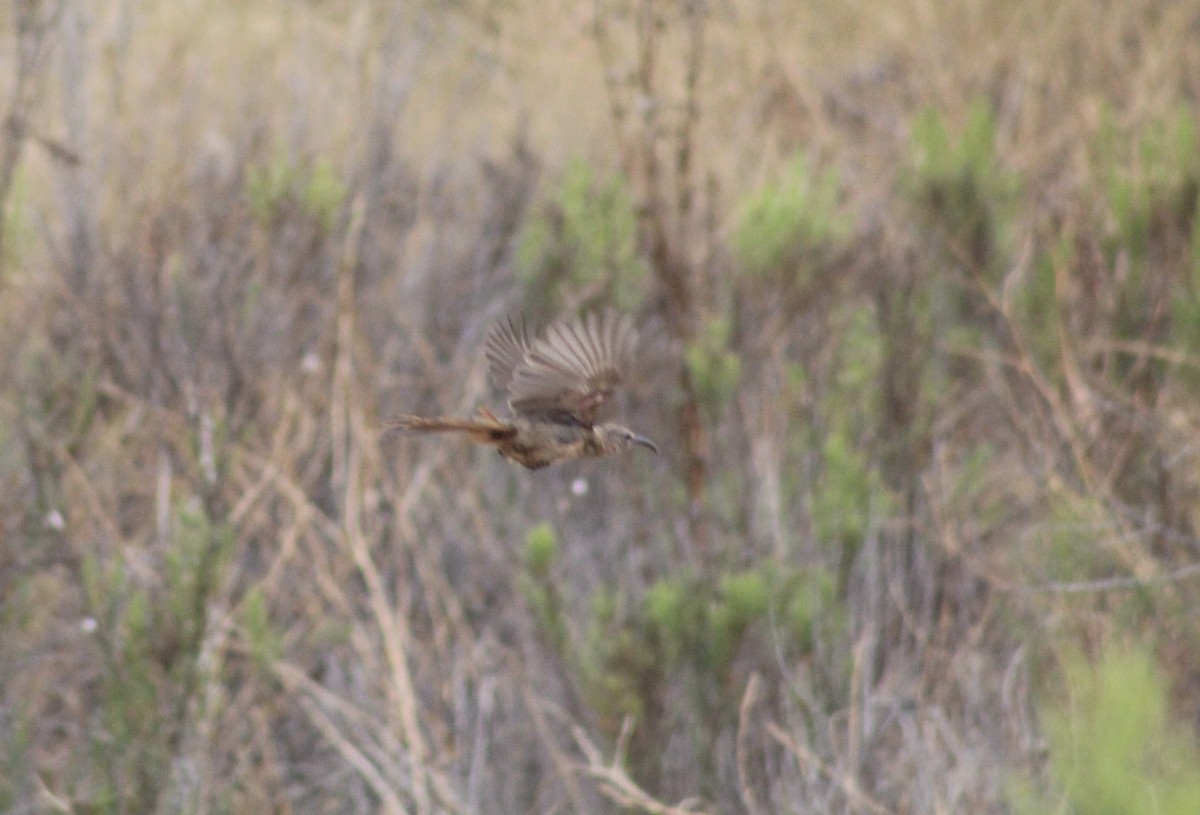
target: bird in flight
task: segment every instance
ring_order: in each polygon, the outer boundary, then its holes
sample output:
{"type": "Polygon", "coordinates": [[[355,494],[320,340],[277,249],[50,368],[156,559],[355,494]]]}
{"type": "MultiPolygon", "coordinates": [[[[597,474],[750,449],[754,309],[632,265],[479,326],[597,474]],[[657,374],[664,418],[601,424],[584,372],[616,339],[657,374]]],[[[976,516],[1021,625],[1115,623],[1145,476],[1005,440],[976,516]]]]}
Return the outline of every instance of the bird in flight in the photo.
{"type": "Polygon", "coordinates": [[[601,410],[609,400],[631,361],[638,339],[630,317],[607,311],[572,320],[560,320],[551,324],[541,336],[530,337],[524,324],[517,327],[510,318],[498,323],[488,337],[485,352],[492,381],[508,391],[511,420],[501,420],[486,408],[481,408],[476,419],[401,415],[389,427],[410,432],[464,432],[472,442],[495,446],[501,455],[529,469],[538,469],[563,460],[610,456],[639,445],[658,453],[654,442],[617,423],[596,421],[601,410]]]}

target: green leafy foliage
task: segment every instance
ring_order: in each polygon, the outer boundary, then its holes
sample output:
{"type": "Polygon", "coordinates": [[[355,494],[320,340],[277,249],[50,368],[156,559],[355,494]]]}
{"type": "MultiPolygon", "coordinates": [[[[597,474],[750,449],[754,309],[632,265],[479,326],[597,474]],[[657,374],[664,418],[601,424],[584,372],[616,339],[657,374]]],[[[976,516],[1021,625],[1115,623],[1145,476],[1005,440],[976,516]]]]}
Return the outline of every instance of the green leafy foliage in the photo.
{"type": "Polygon", "coordinates": [[[525,562],[528,570],[532,575],[543,576],[548,574],[550,567],[558,553],[558,543],[556,533],[550,524],[543,522],[532,527],[526,535],[525,546],[525,562]]]}
{"type": "Polygon", "coordinates": [[[575,655],[579,679],[584,695],[610,731],[615,732],[626,716],[641,720],[661,677],[661,665],[655,652],[648,648],[639,628],[621,619],[621,597],[616,590],[600,590],[592,597],[590,620],[583,647],[575,655]]]}
{"type": "Polygon", "coordinates": [[[877,418],[878,404],[878,375],[886,351],[875,314],[866,304],[856,304],[842,309],[838,321],[843,326],[836,349],[837,359],[835,380],[827,390],[827,411],[831,418],[843,417],[857,429],[871,426],[877,418]]]}
{"type": "Polygon", "coordinates": [[[283,644],[282,633],[272,622],[266,593],[259,587],[255,587],[246,592],[241,604],[241,616],[242,630],[249,652],[262,670],[269,672],[273,665],[283,656],[283,644]]]}
{"type": "Polygon", "coordinates": [[[827,435],[824,443],[822,477],[815,486],[812,502],[812,515],[814,531],[819,540],[838,547],[847,547],[855,551],[861,544],[873,515],[884,511],[886,507],[882,484],[866,456],[854,447],[852,441],[843,429],[837,429],[827,435]]]}
{"type": "Polygon", "coordinates": [[[746,198],[738,210],[734,220],[732,247],[744,268],[756,275],[800,280],[817,265],[839,250],[850,234],[850,220],[840,207],[841,183],[835,168],[817,170],[807,155],[799,152],[785,167],[779,177],[746,198]]]}
{"type": "MultiPolygon", "coordinates": [[[[1094,150],[1102,211],[1102,243],[1111,272],[1113,331],[1119,339],[1146,342],[1173,340],[1184,353],[1191,353],[1200,334],[1200,141],[1197,118],[1190,107],[1181,107],[1172,115],[1142,126],[1141,130],[1131,133],[1119,126],[1112,108],[1106,108],[1094,150]]],[[[1136,386],[1146,392],[1158,391],[1166,372],[1163,362],[1155,360],[1139,366],[1133,358],[1123,356],[1111,370],[1121,380],[1134,371],[1140,376],[1136,386]]]]}
{"type": "MultiPolygon", "coordinates": [[[[1003,331],[988,331],[994,314],[985,291],[994,288],[1012,265],[1010,256],[1022,184],[1019,175],[1005,168],[997,148],[998,124],[989,102],[979,97],[970,104],[962,126],[953,129],[943,112],[930,107],[916,114],[910,126],[908,159],[901,171],[902,190],[927,233],[932,273],[919,274],[906,295],[895,298],[902,304],[886,330],[895,360],[908,362],[907,367],[923,364],[912,353],[917,344],[932,336],[949,348],[975,348],[992,344],[1003,331]]],[[[923,372],[910,371],[903,377],[913,382],[940,371],[928,365],[923,372]]],[[[913,414],[918,428],[925,417],[913,414]]],[[[915,388],[910,395],[920,397],[915,388]]]]}
{"type": "Polygon", "coordinates": [[[700,332],[698,338],[684,350],[684,357],[695,391],[701,402],[712,415],[717,415],[736,391],[741,378],[741,358],[730,346],[731,322],[728,318],[714,318],[707,321],[700,332]]]}
{"type": "Polygon", "coordinates": [[[30,740],[31,723],[26,715],[15,712],[10,713],[5,733],[8,737],[0,748],[0,811],[14,811],[14,804],[23,792],[20,785],[28,782],[22,776],[26,774],[27,751],[30,747],[30,740]]]}
{"type": "Polygon", "coordinates": [[[647,590],[643,603],[643,608],[647,630],[658,633],[658,640],[661,645],[660,655],[666,665],[678,665],[685,654],[697,652],[700,646],[705,626],[706,605],[703,597],[695,591],[691,581],[683,578],[658,580],[647,590]]]}
{"type": "Polygon", "coordinates": [[[1183,106],[1172,118],[1151,123],[1140,134],[1122,134],[1111,108],[1105,109],[1096,150],[1100,177],[1112,221],[1112,232],[1108,245],[1110,252],[1125,251],[1134,263],[1141,265],[1161,241],[1173,234],[1192,235],[1200,182],[1200,156],[1195,113],[1183,106]]]}
{"type": "Polygon", "coordinates": [[[1191,733],[1168,715],[1168,691],[1150,653],[1144,648],[1109,647],[1096,665],[1079,656],[1068,658],[1065,671],[1067,697],[1052,702],[1045,712],[1049,750],[1049,770],[1055,792],[1038,794],[1029,783],[1016,783],[1013,796],[1018,812],[1064,811],[1077,815],[1191,815],[1200,803],[1200,752],[1191,733]]]}
{"type": "Polygon", "coordinates": [[[812,626],[820,610],[834,611],[833,580],[823,569],[769,569],[757,567],[722,575],[715,584],[686,576],[665,578],[653,584],[647,591],[640,613],[632,623],[633,627],[643,630],[662,662],[662,670],[669,671],[684,665],[716,677],[726,677],[738,648],[756,632],[767,633],[761,626],[775,627],[785,644],[801,650],[811,642],[812,626]]]}
{"type": "Polygon", "coordinates": [[[331,163],[323,158],[306,165],[280,148],[269,163],[248,168],[246,182],[246,194],[255,218],[265,224],[273,223],[288,211],[297,209],[305,213],[325,231],[331,230],[347,195],[347,186],[337,175],[331,163]]]}
{"type": "Polygon", "coordinates": [[[920,213],[941,232],[955,256],[969,258],[975,270],[998,271],[999,251],[1006,246],[1021,185],[1019,177],[1002,166],[996,149],[997,123],[989,103],[977,98],[970,106],[965,123],[957,134],[953,134],[943,115],[930,107],[915,117],[911,126],[906,186],[920,213]]]}
{"type": "Polygon", "coordinates": [[[526,221],[519,236],[516,258],[518,270],[530,291],[549,308],[556,308],[563,289],[588,292],[590,300],[610,302],[624,310],[635,310],[644,299],[649,281],[647,265],[639,253],[635,205],[627,180],[618,173],[604,179],[584,160],[577,158],[569,162],[557,187],[541,211],[526,221]]]}
{"type": "Polygon", "coordinates": [[[212,522],[197,504],[186,502],[176,507],[172,522],[174,536],[164,564],[164,580],[161,586],[146,585],[124,560],[87,556],[81,569],[89,612],[97,622],[97,639],[103,653],[104,669],[98,684],[99,704],[92,754],[99,777],[105,779],[105,788],[95,794],[98,798],[143,811],[154,808],[153,804],[171,780],[166,769],[180,734],[188,725],[182,717],[199,688],[203,670],[199,658],[207,618],[206,607],[217,588],[231,552],[233,537],[228,525],[212,522]]]}
{"type": "MultiPolygon", "coordinates": [[[[794,658],[810,649],[817,626],[839,626],[844,614],[836,595],[836,579],[824,569],[756,567],[722,575],[715,583],[688,575],[663,578],[649,586],[640,605],[629,606],[620,593],[608,589],[593,595],[587,633],[581,644],[564,643],[584,695],[597,714],[615,729],[626,716],[643,717],[648,710],[658,709],[670,687],[685,675],[695,687],[736,688],[741,684],[731,680],[738,658],[748,658],[751,665],[761,658],[776,659],[780,649],[794,658]]],[[[736,709],[737,694],[718,698],[725,711],[736,709]]]]}
{"type": "Polygon", "coordinates": [[[871,430],[880,420],[880,369],[886,348],[872,311],[863,305],[846,311],[841,321],[843,326],[838,345],[834,379],[823,391],[819,407],[823,425],[814,442],[821,469],[811,488],[810,510],[813,533],[823,545],[841,553],[842,570],[846,569],[860,547],[873,519],[882,517],[892,509],[893,502],[880,474],[880,464],[861,447],[871,430]]]}
{"type": "Polygon", "coordinates": [[[1015,310],[1019,314],[1025,329],[1024,336],[1030,352],[1040,364],[1043,370],[1053,370],[1061,351],[1060,344],[1059,306],[1056,277],[1075,262],[1075,248],[1070,238],[1061,237],[1030,264],[1022,283],[1014,292],[1015,310]]]}
{"type": "Polygon", "coordinates": [[[1038,544],[1034,549],[1040,555],[1029,563],[1034,572],[1049,578],[1066,582],[1099,578],[1112,574],[1120,565],[1105,548],[1095,545],[1111,520],[1094,497],[1060,488],[1048,491],[1044,521],[1036,538],[1038,544]]]}
{"type": "Polygon", "coordinates": [[[712,652],[712,663],[720,670],[726,670],[739,643],[750,625],[765,618],[772,599],[769,591],[766,577],[762,572],[755,570],[725,575],[720,578],[716,600],[710,605],[708,626],[712,652]]]}
{"type": "Polygon", "coordinates": [[[518,578],[518,585],[528,604],[539,628],[555,650],[560,653],[564,652],[568,642],[566,623],[566,613],[560,592],[552,572],[553,566],[559,555],[557,534],[550,524],[543,522],[532,527],[526,534],[524,553],[524,567],[518,578]]]}
{"type": "Polygon", "coordinates": [[[773,617],[782,625],[797,652],[806,654],[813,648],[819,632],[825,632],[831,642],[839,638],[845,629],[848,611],[841,599],[842,595],[837,577],[832,570],[821,567],[787,570],[779,578],[779,587],[774,591],[779,600],[777,608],[772,610],[773,617]]]}
{"type": "Polygon", "coordinates": [[[19,269],[36,239],[33,213],[29,205],[29,183],[27,168],[22,164],[15,168],[11,186],[5,206],[5,211],[0,219],[0,244],[3,248],[3,253],[0,257],[0,282],[10,270],[19,269]]]}

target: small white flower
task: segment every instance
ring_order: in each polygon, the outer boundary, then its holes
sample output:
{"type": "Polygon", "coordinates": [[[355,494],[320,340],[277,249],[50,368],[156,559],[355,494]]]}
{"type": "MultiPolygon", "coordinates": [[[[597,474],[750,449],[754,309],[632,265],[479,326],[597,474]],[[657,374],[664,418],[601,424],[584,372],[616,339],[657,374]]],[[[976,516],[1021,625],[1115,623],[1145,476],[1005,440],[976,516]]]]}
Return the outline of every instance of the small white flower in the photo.
{"type": "Polygon", "coordinates": [[[56,508],[47,513],[45,520],[45,524],[52,529],[59,531],[65,529],[65,520],[62,514],[56,508]]]}
{"type": "Polygon", "coordinates": [[[583,478],[576,478],[571,485],[571,491],[576,496],[583,496],[587,494],[589,490],[589,483],[583,478]]]}
{"type": "Polygon", "coordinates": [[[91,616],[83,618],[80,622],[80,630],[86,633],[93,633],[97,628],[97,621],[91,616]]]}

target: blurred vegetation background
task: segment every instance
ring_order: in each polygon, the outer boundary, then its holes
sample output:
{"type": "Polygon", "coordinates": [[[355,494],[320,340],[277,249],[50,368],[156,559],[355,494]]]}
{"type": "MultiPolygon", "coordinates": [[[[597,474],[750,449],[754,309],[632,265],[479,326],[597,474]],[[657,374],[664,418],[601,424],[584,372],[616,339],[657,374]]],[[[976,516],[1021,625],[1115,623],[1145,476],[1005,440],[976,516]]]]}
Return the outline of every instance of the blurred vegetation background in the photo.
{"type": "Polygon", "coordinates": [[[1200,810],[1200,216],[1200,2],[751,0],[383,1],[11,0],[0,34],[0,811],[99,813],[1194,813],[1200,810]],[[635,315],[649,339],[622,415],[664,451],[529,473],[451,439],[399,439],[380,430],[398,412],[469,413],[490,401],[480,347],[494,319],[524,313],[532,323],[609,304],[635,315]]]}

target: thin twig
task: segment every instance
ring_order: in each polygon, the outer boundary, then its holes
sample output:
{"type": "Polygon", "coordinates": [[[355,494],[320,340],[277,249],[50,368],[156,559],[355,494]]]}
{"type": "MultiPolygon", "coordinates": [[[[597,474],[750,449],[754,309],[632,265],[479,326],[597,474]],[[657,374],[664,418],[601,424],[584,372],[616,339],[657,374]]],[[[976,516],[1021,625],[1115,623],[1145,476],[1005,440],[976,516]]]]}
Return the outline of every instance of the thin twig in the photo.
{"type": "Polygon", "coordinates": [[[859,789],[853,778],[847,778],[837,772],[813,753],[809,749],[792,738],[784,729],[774,722],[767,722],[766,727],[769,734],[781,745],[794,755],[801,765],[813,767],[824,777],[838,786],[846,797],[855,805],[864,807],[876,815],[895,815],[892,811],[859,789]]]}
{"type": "Polygon", "coordinates": [[[698,808],[699,800],[688,799],[676,805],[667,804],[654,798],[635,783],[628,775],[623,767],[624,760],[623,749],[632,730],[632,717],[626,717],[618,741],[618,747],[611,762],[605,762],[599,749],[588,737],[582,728],[576,725],[572,727],[572,733],[579,748],[586,759],[586,764],[580,766],[581,771],[598,782],[600,791],[611,800],[622,806],[634,808],[652,815],[697,815],[708,811],[698,808]]]}
{"type": "Polygon", "coordinates": [[[758,699],[762,682],[761,676],[756,672],[749,677],[739,708],[739,720],[735,744],[736,764],[740,795],[748,813],[756,815],[762,811],[761,806],[754,793],[750,778],[748,763],[748,747],[750,724],[750,716],[758,699]]]}
{"type": "Polygon", "coordinates": [[[1094,580],[1063,582],[1051,582],[1034,585],[1002,584],[993,582],[992,587],[999,591],[1018,593],[1080,593],[1135,589],[1143,588],[1155,585],[1170,584],[1200,577],[1200,563],[1194,563],[1169,572],[1144,577],[1132,576],[1121,576],[1094,580]]]}

